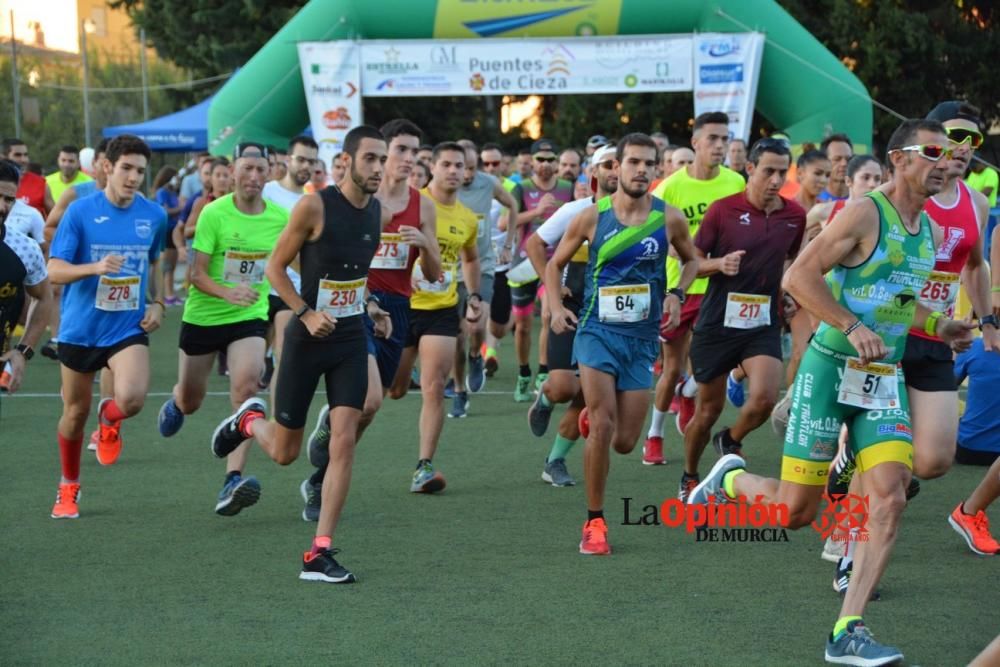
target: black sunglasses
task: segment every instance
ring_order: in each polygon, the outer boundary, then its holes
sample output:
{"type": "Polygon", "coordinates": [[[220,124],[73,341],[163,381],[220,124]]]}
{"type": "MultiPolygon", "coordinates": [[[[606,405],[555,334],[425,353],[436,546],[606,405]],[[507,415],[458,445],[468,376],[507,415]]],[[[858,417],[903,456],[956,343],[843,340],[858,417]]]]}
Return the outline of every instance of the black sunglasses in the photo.
{"type": "Polygon", "coordinates": [[[234,149],[233,159],[235,160],[243,157],[258,158],[262,158],[266,159],[270,157],[269,151],[266,146],[252,142],[243,142],[236,145],[234,149]]]}

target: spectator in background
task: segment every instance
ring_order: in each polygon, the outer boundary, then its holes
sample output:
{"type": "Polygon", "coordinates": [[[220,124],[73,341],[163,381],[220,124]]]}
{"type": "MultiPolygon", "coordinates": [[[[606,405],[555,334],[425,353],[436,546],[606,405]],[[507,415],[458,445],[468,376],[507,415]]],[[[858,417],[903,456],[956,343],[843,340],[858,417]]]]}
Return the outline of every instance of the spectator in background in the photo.
{"type": "MultiPolygon", "coordinates": [[[[303,189],[304,193],[309,194],[320,192],[327,184],[327,173],[326,166],[321,158],[312,168],[310,179],[305,185],[303,189]]],[[[331,160],[334,170],[334,176],[333,183],[337,182],[337,172],[340,165],[340,152],[331,160]]],[[[343,171],[342,166],[340,170],[342,177],[343,171]]]]}
{"type": "Polygon", "coordinates": [[[60,148],[57,159],[58,170],[45,178],[54,201],[58,201],[64,191],[71,186],[84,182],[92,180],[90,176],[81,171],[79,159],[79,149],[72,145],[65,145],[60,148]]]}
{"type": "Polygon", "coordinates": [[[965,180],[966,184],[985,195],[989,201],[989,205],[991,209],[997,207],[997,197],[998,185],[1000,185],[1000,175],[992,168],[987,166],[984,162],[978,160],[974,160],[970,166],[970,171],[965,180]]]}
{"type": "Polygon", "coordinates": [[[670,144],[668,136],[662,132],[653,132],[650,136],[657,145],[658,154],[662,154],[670,144]]]}
{"type": "Polygon", "coordinates": [[[692,149],[685,147],[679,147],[672,153],[671,160],[671,169],[670,174],[686,167],[694,162],[695,158],[695,154],[692,149]]]}
{"type": "Polygon", "coordinates": [[[165,240],[165,247],[161,255],[160,265],[162,270],[164,285],[164,301],[167,306],[179,305],[183,301],[176,296],[174,288],[174,273],[178,258],[178,251],[173,234],[173,230],[177,223],[182,208],[174,179],[178,172],[176,168],[169,166],[164,166],[159,171],[154,179],[152,187],[155,194],[155,200],[165,211],[167,215],[167,226],[165,240]]]}
{"type": "Polygon", "coordinates": [[[427,186],[431,179],[431,174],[427,164],[418,160],[414,165],[412,170],[408,178],[408,185],[414,189],[421,190],[427,186]]]}
{"type": "MultiPolygon", "coordinates": [[[[519,150],[515,162],[515,171],[509,176],[510,180],[516,184],[520,184],[525,179],[530,178],[533,170],[533,163],[530,148],[525,147],[519,150]]],[[[588,147],[588,155],[592,154],[588,147]]]]}
{"type": "Polygon", "coordinates": [[[420,146],[417,153],[417,161],[429,166],[431,163],[433,155],[433,146],[426,144],[420,146]]]}
{"type": "Polygon", "coordinates": [[[730,169],[737,172],[746,180],[747,176],[746,170],[747,156],[746,142],[740,138],[735,138],[730,141],[727,153],[726,164],[730,169]]]}
{"type": "Polygon", "coordinates": [[[598,135],[594,135],[589,138],[586,145],[586,155],[589,159],[599,147],[612,143],[603,135],[598,135]]]}
{"type": "Polygon", "coordinates": [[[31,170],[31,165],[28,148],[24,141],[18,138],[4,138],[2,144],[2,157],[14,162],[21,171],[21,177],[16,194],[17,198],[37,210],[45,218],[54,206],[54,200],[45,180],[41,175],[40,167],[35,171],[31,170]]]}
{"type": "Polygon", "coordinates": [[[574,183],[581,176],[581,156],[579,152],[571,148],[567,148],[560,153],[558,171],[559,177],[574,183]]]}
{"type": "Polygon", "coordinates": [[[649,192],[652,192],[666,178],[674,172],[671,161],[672,154],[680,147],[672,144],[667,144],[660,153],[660,160],[657,166],[657,177],[650,186],[649,192]]]}
{"type": "Polygon", "coordinates": [[[983,339],[975,339],[971,348],[955,358],[955,375],[958,382],[968,380],[967,403],[959,425],[955,460],[960,464],[990,466],[985,476],[970,496],[956,507],[948,518],[950,524],[966,541],[970,549],[979,555],[992,555],[1000,552],[1000,546],[990,533],[985,509],[1000,496],[1000,393],[996,389],[1000,384],[1000,354],[984,351],[983,339]]]}
{"type": "Polygon", "coordinates": [[[342,180],[346,173],[347,166],[345,153],[341,152],[334,156],[331,162],[332,169],[331,174],[331,179],[333,183],[338,183],[342,180]]]}
{"type": "Polygon", "coordinates": [[[827,190],[820,195],[817,201],[822,202],[847,199],[850,195],[849,188],[847,184],[847,164],[853,156],[853,145],[849,137],[844,134],[834,134],[825,138],[821,143],[820,148],[828,157],[832,166],[830,181],[827,190]]]}
{"type": "Polygon", "coordinates": [[[514,155],[504,149],[501,155],[501,162],[500,171],[501,181],[507,178],[513,173],[514,155]]]}
{"type": "Polygon", "coordinates": [[[272,145],[267,145],[269,170],[267,181],[275,181],[280,180],[287,174],[288,162],[288,156],[287,152],[272,145]]]}
{"type": "Polygon", "coordinates": [[[193,201],[200,195],[203,190],[203,180],[201,176],[201,172],[205,164],[212,160],[212,156],[206,152],[202,152],[197,155],[195,159],[189,162],[187,166],[190,171],[182,180],[179,193],[182,205],[193,205],[193,201]]]}

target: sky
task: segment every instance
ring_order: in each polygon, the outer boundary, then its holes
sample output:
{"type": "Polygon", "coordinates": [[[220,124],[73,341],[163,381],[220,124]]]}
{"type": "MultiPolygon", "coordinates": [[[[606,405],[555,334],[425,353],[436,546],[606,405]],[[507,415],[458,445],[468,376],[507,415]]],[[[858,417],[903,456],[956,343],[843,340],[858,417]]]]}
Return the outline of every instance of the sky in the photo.
{"type": "Polygon", "coordinates": [[[26,44],[34,44],[34,31],[31,25],[36,22],[40,23],[44,35],[45,45],[49,48],[75,53],[79,53],[79,44],[76,25],[77,7],[77,0],[0,0],[0,36],[5,40],[9,39],[11,32],[10,10],[14,11],[14,31],[18,40],[26,44]]]}

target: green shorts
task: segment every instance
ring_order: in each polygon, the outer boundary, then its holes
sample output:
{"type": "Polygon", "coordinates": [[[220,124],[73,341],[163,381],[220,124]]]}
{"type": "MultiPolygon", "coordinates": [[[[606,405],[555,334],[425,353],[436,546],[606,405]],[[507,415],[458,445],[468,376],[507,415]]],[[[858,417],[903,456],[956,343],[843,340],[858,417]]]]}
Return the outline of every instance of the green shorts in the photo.
{"type": "Polygon", "coordinates": [[[848,427],[848,445],[856,455],[857,467],[861,473],[885,462],[901,463],[912,470],[913,448],[912,427],[906,390],[902,371],[897,368],[896,381],[898,385],[899,404],[897,408],[883,410],[862,408],[839,403],[838,396],[845,359],[824,354],[810,344],[803,356],[792,391],[792,399],[784,445],[781,480],[811,486],[826,485],[830,462],[837,452],[839,435],[842,424],[848,427]]]}

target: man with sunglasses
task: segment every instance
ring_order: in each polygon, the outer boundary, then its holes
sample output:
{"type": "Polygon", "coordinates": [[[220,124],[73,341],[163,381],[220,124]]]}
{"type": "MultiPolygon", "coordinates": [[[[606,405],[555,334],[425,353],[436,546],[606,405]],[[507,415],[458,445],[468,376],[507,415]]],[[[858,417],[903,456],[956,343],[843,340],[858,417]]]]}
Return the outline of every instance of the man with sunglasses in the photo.
{"type": "MultiPolygon", "coordinates": [[[[304,196],[304,186],[309,182],[312,170],[318,162],[318,144],[310,137],[299,135],[290,140],[285,163],[286,167],[280,179],[268,181],[262,191],[263,198],[277,204],[290,213],[299,200],[304,196]]],[[[285,330],[292,315],[288,307],[280,298],[272,285],[268,299],[268,315],[270,348],[266,362],[267,367],[262,385],[267,386],[279,362],[285,330]]],[[[289,278],[298,291],[300,287],[300,275],[290,266],[287,270],[289,278]]],[[[274,156],[269,154],[269,163],[274,156]]],[[[272,175],[275,168],[271,165],[272,175]]]]}
{"type": "MultiPolygon", "coordinates": [[[[544,465],[541,479],[555,487],[573,486],[575,482],[566,467],[565,458],[580,436],[578,418],[584,406],[580,385],[578,367],[573,357],[573,348],[576,331],[571,329],[560,334],[549,331],[548,344],[549,376],[540,388],[537,396],[528,413],[529,428],[536,437],[542,437],[547,430],[554,406],[560,403],[570,403],[559,424],[557,436],[544,465]]],[[[539,228],[526,242],[526,253],[539,276],[545,274],[547,248],[556,248],[574,218],[583,211],[595,205],[597,201],[615,193],[618,187],[618,174],[615,164],[616,149],[612,144],[598,149],[592,156],[593,173],[590,184],[595,196],[572,202],[562,207],[539,228]]],[[[571,258],[563,274],[563,305],[577,318],[583,305],[585,271],[589,257],[588,244],[584,243],[571,258]]]]}
{"type": "MultiPolygon", "coordinates": [[[[289,211],[261,195],[270,170],[267,147],[248,141],[235,146],[233,163],[234,191],[205,205],[200,214],[193,242],[193,255],[189,272],[191,287],[184,308],[178,346],[179,362],[178,380],[169,399],[161,407],[158,419],[160,434],[171,438],[182,428],[186,416],[194,413],[200,408],[206,394],[208,381],[217,353],[226,352],[229,372],[230,401],[234,408],[256,395],[264,365],[267,325],[269,283],[265,271],[272,249],[288,221],[289,211]]],[[[231,517],[258,501],[261,487],[255,476],[243,476],[250,443],[244,442],[228,455],[224,484],[215,506],[215,513],[231,517]]]]}
{"type": "MultiPolygon", "coordinates": [[[[690,235],[694,237],[709,206],[715,201],[743,191],[746,185],[743,177],[723,165],[729,138],[729,116],[723,112],[706,112],[695,119],[691,144],[694,149],[694,162],[674,172],[652,194],[682,211],[688,220],[690,235]]],[[[686,294],[680,294],[682,305],[679,322],[662,336],[663,371],[656,384],[651,424],[644,446],[642,462],[647,465],[661,465],[666,462],[663,456],[663,425],[670,405],[676,393],[679,399],[677,426],[681,435],[694,414],[696,384],[693,377],[679,383],[688,366],[688,350],[692,329],[708,284],[708,277],[696,279],[686,294]]],[[[680,265],[675,256],[667,258],[667,279],[669,287],[676,287],[680,274],[680,265]]],[[[698,480],[697,476],[684,477],[679,493],[682,500],[698,480]]],[[[683,151],[674,152],[675,161],[683,151]]]]}
{"type": "Polygon", "coordinates": [[[842,424],[849,426],[848,448],[853,449],[868,502],[867,541],[859,543],[851,580],[838,619],[826,643],[826,660],[831,663],[876,666],[894,663],[904,657],[898,649],[875,642],[861,619],[887,564],[898,533],[914,459],[913,432],[903,370],[896,368],[903,357],[909,327],[915,325],[962,350],[970,345],[971,327],[925,307],[917,298],[933,270],[935,253],[934,233],[923,204],[943,187],[947,166],[941,159],[947,139],[943,125],[933,120],[906,120],[895,130],[887,145],[893,180],[856,202],[849,203],[838,215],[838,224],[828,226],[800,254],[786,273],[781,286],[821,323],[803,357],[793,389],[780,481],[748,473],[744,459],[734,453],[723,456],[689,496],[690,505],[749,498],[766,504],[779,503],[788,508],[790,529],[802,528],[813,523],[826,490],[829,463],[835,454],[842,424]]]}
{"type": "MultiPolygon", "coordinates": [[[[533,175],[525,179],[511,191],[518,204],[518,212],[516,219],[520,256],[524,257],[525,242],[559,207],[573,200],[574,187],[572,182],[559,178],[556,170],[558,158],[556,145],[551,141],[543,138],[534,142],[531,147],[533,175]]],[[[527,402],[532,400],[530,356],[532,327],[536,297],[541,296],[543,315],[546,307],[544,291],[541,287],[540,279],[536,278],[516,285],[508,279],[512,294],[512,308],[515,320],[515,347],[519,370],[514,395],[515,402],[527,402]]],[[[539,365],[537,385],[541,386],[548,372],[546,351],[548,331],[548,320],[544,317],[539,339],[539,365]]]]}
{"type": "MultiPolygon", "coordinates": [[[[917,145],[915,152],[926,160],[933,160],[944,168],[944,183],[940,191],[927,200],[924,209],[940,230],[933,272],[918,294],[919,302],[928,309],[952,317],[961,284],[980,318],[984,351],[1000,353],[1000,338],[990,299],[990,271],[984,257],[982,237],[989,214],[988,202],[985,196],[966,185],[962,178],[983,138],[979,110],[965,102],[947,101],[936,106],[926,118],[943,123],[948,139],[947,145],[917,145]]],[[[909,332],[902,364],[913,420],[913,475],[927,480],[941,476],[949,470],[955,457],[959,418],[952,348],[939,337],[914,326],[909,332]]],[[[827,488],[831,495],[847,493],[856,463],[849,447],[838,456],[827,488]]],[[[975,517],[959,512],[952,517],[975,536],[983,529],[974,522],[975,517]]],[[[918,487],[914,486],[909,493],[912,498],[918,487]]]]}

